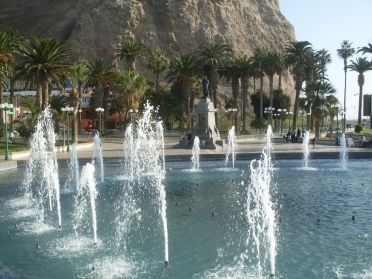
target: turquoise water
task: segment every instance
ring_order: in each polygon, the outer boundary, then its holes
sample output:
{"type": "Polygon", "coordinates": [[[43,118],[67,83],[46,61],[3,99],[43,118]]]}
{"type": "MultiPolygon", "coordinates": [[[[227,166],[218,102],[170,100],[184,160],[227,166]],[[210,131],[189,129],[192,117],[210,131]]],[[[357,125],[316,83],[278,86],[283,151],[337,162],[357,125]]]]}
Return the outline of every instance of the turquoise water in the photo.
{"type": "MultiPolygon", "coordinates": [[[[166,269],[163,264],[164,245],[161,223],[153,192],[140,189],[134,193],[137,200],[141,218],[133,221],[129,227],[126,245],[115,244],[115,215],[124,213],[116,209],[122,190],[128,183],[120,165],[116,162],[105,167],[106,182],[97,184],[99,194],[97,200],[97,221],[99,245],[95,248],[92,244],[92,233],[90,227],[86,225],[86,234],[76,240],[72,231],[71,217],[74,194],[64,189],[61,196],[63,230],[56,229],[56,215],[48,213],[47,226],[34,229],[35,220],[33,214],[22,205],[23,200],[18,191],[24,175],[24,169],[2,174],[0,181],[0,261],[3,267],[24,278],[177,278],[255,278],[253,267],[249,261],[239,262],[240,255],[251,251],[245,244],[247,232],[247,222],[244,218],[246,188],[249,181],[248,162],[240,162],[236,164],[239,170],[223,169],[223,162],[201,162],[202,171],[194,173],[183,170],[191,167],[191,163],[169,163],[165,184],[167,192],[170,264],[166,269]],[[36,249],[37,242],[42,249],[36,249]]],[[[331,160],[310,161],[311,170],[300,169],[301,161],[275,161],[272,194],[276,207],[278,225],[277,278],[293,279],[334,278],[372,278],[372,160],[349,160],[349,171],[338,170],[339,161],[331,160]]],[[[66,180],[67,168],[60,167],[61,184],[66,180]]],[[[5,273],[0,266],[0,273],[5,273]]]]}

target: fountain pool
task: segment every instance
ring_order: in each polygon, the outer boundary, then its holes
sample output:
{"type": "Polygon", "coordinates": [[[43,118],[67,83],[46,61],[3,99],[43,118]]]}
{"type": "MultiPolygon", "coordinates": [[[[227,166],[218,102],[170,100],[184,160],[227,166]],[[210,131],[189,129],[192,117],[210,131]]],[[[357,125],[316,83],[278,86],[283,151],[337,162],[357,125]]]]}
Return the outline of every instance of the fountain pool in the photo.
{"type": "MultiPolygon", "coordinates": [[[[166,190],[170,265],[164,268],[164,251],[163,230],[156,194],[148,189],[139,193],[136,205],[141,212],[141,218],[131,223],[124,250],[115,241],[115,217],[118,192],[130,182],[130,174],[124,174],[120,162],[107,160],[105,167],[105,181],[97,185],[98,194],[96,201],[98,246],[92,245],[92,231],[76,239],[74,234],[71,208],[74,202],[74,193],[61,188],[62,230],[56,227],[54,214],[46,212],[45,227],[36,229],[34,225],[36,217],[28,211],[19,192],[24,176],[24,168],[1,174],[0,190],[0,278],[2,270],[1,265],[24,278],[177,278],[256,278],[253,251],[246,246],[247,228],[248,221],[245,217],[245,200],[250,174],[248,161],[236,161],[236,167],[244,172],[230,172],[217,168],[222,161],[201,161],[201,172],[183,172],[191,166],[189,162],[172,162],[172,170],[167,170],[164,182],[166,190]]],[[[371,278],[372,274],[372,164],[372,160],[349,160],[347,172],[339,168],[339,160],[313,160],[311,164],[319,170],[312,173],[298,168],[301,164],[301,160],[275,161],[272,182],[276,185],[271,194],[276,211],[277,233],[276,278],[290,279],[337,278],[371,278]]],[[[68,178],[69,172],[67,164],[60,162],[59,175],[62,186],[68,178]]],[[[87,162],[80,162],[81,167],[87,162]]],[[[87,231],[91,229],[87,223],[87,231]]]]}

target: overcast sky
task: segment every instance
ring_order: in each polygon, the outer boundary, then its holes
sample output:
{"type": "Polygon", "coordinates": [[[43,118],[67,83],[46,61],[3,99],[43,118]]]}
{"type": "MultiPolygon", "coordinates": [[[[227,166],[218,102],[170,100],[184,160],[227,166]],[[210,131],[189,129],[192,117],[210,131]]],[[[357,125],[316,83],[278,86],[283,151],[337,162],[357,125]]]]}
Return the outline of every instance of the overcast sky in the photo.
{"type": "MultiPolygon", "coordinates": [[[[328,71],[330,82],[335,86],[341,105],[343,105],[344,76],[343,71],[343,62],[337,55],[337,50],[343,40],[348,40],[353,43],[353,47],[362,47],[372,42],[372,0],[279,0],[282,12],[295,28],[296,38],[299,41],[306,40],[312,43],[315,49],[325,48],[332,54],[332,64],[328,66],[328,71]]],[[[353,72],[348,72],[347,102],[347,118],[357,119],[358,99],[356,95],[359,91],[357,81],[357,74],[353,72]]],[[[365,75],[366,79],[364,87],[364,93],[372,94],[372,71],[365,75]]],[[[352,58],[354,59],[362,54],[357,54],[352,58]]],[[[372,58],[371,54],[368,58],[372,58]]]]}

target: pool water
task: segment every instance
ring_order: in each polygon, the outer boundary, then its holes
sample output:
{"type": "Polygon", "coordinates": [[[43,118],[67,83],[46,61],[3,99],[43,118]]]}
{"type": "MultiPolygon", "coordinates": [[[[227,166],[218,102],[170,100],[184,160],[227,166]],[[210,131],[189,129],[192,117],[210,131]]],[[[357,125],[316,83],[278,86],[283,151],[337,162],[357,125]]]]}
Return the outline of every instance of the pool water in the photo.
{"type": "MultiPolygon", "coordinates": [[[[96,201],[98,245],[94,247],[88,215],[86,228],[76,239],[72,227],[74,192],[64,187],[61,192],[62,230],[56,228],[56,213],[48,213],[44,227],[36,226],[34,213],[26,207],[20,191],[25,169],[20,169],[1,174],[0,189],[0,278],[12,278],[11,274],[26,278],[162,278],[255,278],[255,272],[250,260],[241,260],[241,254],[247,254],[249,259],[254,257],[246,243],[248,223],[244,217],[247,186],[249,182],[249,162],[237,161],[235,170],[223,168],[224,162],[210,161],[201,163],[201,172],[190,172],[191,163],[168,163],[166,178],[170,265],[164,268],[164,241],[158,205],[151,190],[134,191],[137,212],[123,228],[124,241],[117,237],[117,222],[129,215],[120,207],[123,190],[129,183],[120,162],[112,162],[105,167],[106,182],[97,184],[98,196],[96,201]]],[[[272,193],[278,226],[277,245],[276,278],[294,279],[333,278],[372,278],[372,160],[349,160],[347,172],[339,169],[339,160],[312,160],[310,170],[301,169],[302,162],[297,160],[274,161],[272,193]]],[[[67,167],[60,167],[60,179],[63,186],[68,174],[67,167]]]]}

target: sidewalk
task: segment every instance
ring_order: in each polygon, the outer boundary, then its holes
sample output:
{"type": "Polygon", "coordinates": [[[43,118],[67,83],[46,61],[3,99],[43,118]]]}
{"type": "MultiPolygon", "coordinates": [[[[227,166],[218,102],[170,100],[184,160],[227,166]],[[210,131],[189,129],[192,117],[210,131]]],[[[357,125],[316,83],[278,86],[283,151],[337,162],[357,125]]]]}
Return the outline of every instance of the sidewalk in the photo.
{"type": "MultiPolygon", "coordinates": [[[[238,138],[237,143],[236,152],[238,160],[247,160],[255,158],[259,158],[265,145],[265,140],[257,138],[238,138]]],[[[298,143],[286,143],[284,139],[276,138],[273,141],[273,156],[277,159],[301,159],[303,155],[302,150],[302,144],[298,143]]],[[[326,145],[330,142],[319,142],[315,148],[309,145],[310,155],[311,159],[335,159],[339,158],[339,147],[334,145],[326,145]]],[[[173,138],[167,138],[165,141],[165,155],[168,160],[190,160],[192,153],[192,149],[177,149],[173,148],[179,141],[173,138]]],[[[102,144],[104,158],[124,158],[124,150],[122,140],[118,139],[111,141],[106,138],[102,144]]],[[[17,152],[12,155],[12,160],[8,161],[0,160],[0,171],[17,167],[17,161],[27,161],[29,154],[28,152],[17,152]]],[[[223,148],[219,147],[215,150],[200,149],[201,160],[223,159],[227,151],[227,144],[223,148]]],[[[372,149],[360,148],[349,148],[349,158],[354,159],[372,159],[372,149]]],[[[90,159],[92,156],[92,151],[93,143],[84,143],[78,145],[78,155],[79,159],[90,159]]],[[[59,160],[68,160],[70,157],[70,152],[64,151],[63,152],[60,147],[57,156],[59,160]]]]}

